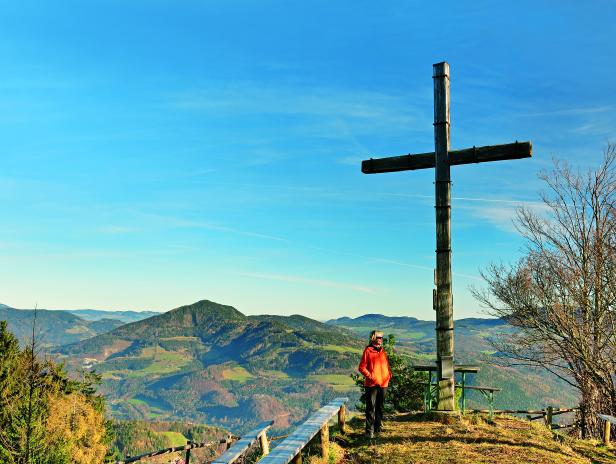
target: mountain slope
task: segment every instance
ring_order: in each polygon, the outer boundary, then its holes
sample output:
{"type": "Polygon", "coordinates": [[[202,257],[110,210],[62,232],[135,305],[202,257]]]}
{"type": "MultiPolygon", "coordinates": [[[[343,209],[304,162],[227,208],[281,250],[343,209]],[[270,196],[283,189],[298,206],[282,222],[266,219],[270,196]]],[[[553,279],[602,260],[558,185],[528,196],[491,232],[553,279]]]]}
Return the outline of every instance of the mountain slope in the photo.
{"type": "MultiPolygon", "coordinates": [[[[124,323],[118,320],[106,319],[93,322],[85,320],[67,311],[37,309],[36,334],[40,346],[54,346],[81,341],[120,326],[124,323]]],[[[10,331],[14,334],[22,344],[26,343],[31,339],[34,316],[34,310],[28,309],[17,309],[4,305],[0,305],[0,320],[6,320],[10,331]]]]}
{"type": "MultiPolygon", "coordinates": [[[[104,376],[103,389],[115,417],[130,419],[185,420],[218,425],[240,433],[263,419],[276,419],[276,428],[283,429],[300,420],[318,405],[342,394],[351,398],[350,405],[356,404],[359,392],[348,375],[355,371],[369,331],[375,328],[397,334],[397,348],[411,356],[416,363],[434,360],[434,322],[401,317],[394,318],[373,314],[354,319],[342,318],[325,324],[302,316],[245,316],[234,308],[204,300],[147,319],[120,326],[109,332],[56,349],[58,355],[74,368],[93,367],[104,376]]],[[[494,354],[488,343],[490,337],[507,336],[513,329],[502,321],[485,319],[456,320],[456,353],[458,363],[479,363],[481,373],[466,379],[472,383],[504,388],[495,397],[496,408],[542,408],[547,405],[572,406],[577,403],[574,393],[561,382],[544,373],[527,369],[495,367],[485,362],[494,354]]],[[[486,407],[486,400],[475,392],[469,392],[468,407],[486,407]]]]}
{"type": "MultiPolygon", "coordinates": [[[[498,355],[490,344],[490,339],[507,337],[516,330],[501,319],[466,318],[455,321],[455,342],[456,364],[478,364],[482,368],[478,375],[466,379],[472,384],[503,388],[495,397],[496,408],[513,409],[540,409],[550,404],[566,407],[571,407],[578,403],[577,393],[565,382],[541,370],[522,367],[499,367],[490,363],[491,358],[498,355]]],[[[396,336],[396,346],[411,356],[416,363],[425,363],[435,361],[435,321],[424,321],[411,317],[391,317],[378,314],[368,314],[355,318],[345,317],[328,321],[327,324],[347,329],[366,339],[371,329],[377,329],[396,336]]],[[[469,407],[485,407],[485,401],[480,392],[469,392],[469,407]]]]}
{"type": "Polygon", "coordinates": [[[263,419],[276,418],[278,428],[284,428],[302,418],[314,405],[327,400],[343,389],[358,396],[348,375],[356,367],[363,343],[350,332],[299,316],[245,316],[234,308],[204,300],[144,320],[124,325],[104,334],[57,349],[57,353],[73,367],[94,366],[104,377],[104,389],[115,416],[122,418],[188,419],[243,430],[263,419]]]}

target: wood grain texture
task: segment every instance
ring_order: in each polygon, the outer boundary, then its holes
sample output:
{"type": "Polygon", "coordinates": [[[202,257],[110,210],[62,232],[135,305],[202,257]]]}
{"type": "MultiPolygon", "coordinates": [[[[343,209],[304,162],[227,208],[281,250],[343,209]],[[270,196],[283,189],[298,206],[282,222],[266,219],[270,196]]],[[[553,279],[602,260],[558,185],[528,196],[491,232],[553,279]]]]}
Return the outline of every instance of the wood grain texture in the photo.
{"type": "MultiPolygon", "coordinates": [[[[450,166],[498,161],[502,161],[528,158],[532,157],[532,143],[528,141],[497,145],[493,145],[454,150],[449,150],[448,161],[450,166]]],[[[411,154],[389,157],[363,160],[361,169],[364,174],[371,174],[435,168],[435,152],[429,153],[411,154]]]]}
{"type": "Polygon", "coordinates": [[[265,421],[260,424],[254,429],[245,434],[226,451],[215,459],[211,464],[231,464],[244,454],[260,437],[267,433],[267,431],[272,426],[274,421],[265,421]]]}
{"type": "Polygon", "coordinates": [[[329,426],[326,422],[321,429],[320,434],[321,456],[327,460],[329,456],[329,426]]]}
{"type": "Polygon", "coordinates": [[[450,144],[450,116],[449,65],[445,62],[433,65],[434,97],[435,183],[436,241],[436,326],[438,377],[438,410],[451,411],[455,410],[455,397],[453,375],[453,359],[454,351],[452,281],[451,258],[451,188],[449,156],[450,144]]]}
{"type": "Polygon", "coordinates": [[[338,422],[339,430],[341,434],[345,434],[346,432],[346,406],[342,405],[339,410],[338,415],[338,422]]]}

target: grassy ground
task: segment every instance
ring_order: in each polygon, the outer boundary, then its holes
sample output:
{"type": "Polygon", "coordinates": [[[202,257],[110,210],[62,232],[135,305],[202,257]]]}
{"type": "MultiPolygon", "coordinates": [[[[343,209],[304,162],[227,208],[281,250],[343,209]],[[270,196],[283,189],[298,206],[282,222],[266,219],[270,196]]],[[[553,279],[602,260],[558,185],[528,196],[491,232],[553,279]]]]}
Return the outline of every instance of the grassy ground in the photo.
{"type": "Polygon", "coordinates": [[[349,375],[335,374],[313,374],[308,377],[310,381],[315,381],[326,384],[332,387],[335,391],[342,392],[353,390],[357,388],[355,384],[349,375]]]}
{"type": "Polygon", "coordinates": [[[162,432],[159,432],[159,434],[164,436],[168,438],[170,445],[170,446],[174,447],[181,446],[185,445],[187,443],[187,439],[182,433],[170,431],[166,431],[162,432]]]}
{"type": "Polygon", "coordinates": [[[491,423],[478,416],[442,418],[408,414],[394,416],[384,423],[384,432],[372,444],[365,439],[363,431],[363,417],[359,416],[349,421],[347,434],[343,436],[334,433],[334,455],[326,461],[315,457],[307,461],[311,464],[365,464],[369,463],[390,464],[418,464],[423,463],[440,464],[489,464],[493,463],[542,464],[554,463],[565,464],[616,464],[616,452],[614,446],[609,450],[596,442],[576,440],[559,434],[555,435],[540,424],[502,416],[491,423]]]}
{"type": "Polygon", "coordinates": [[[253,378],[253,375],[248,372],[245,368],[238,366],[232,366],[234,367],[224,368],[221,374],[224,380],[231,380],[239,382],[245,382],[253,378]]]}

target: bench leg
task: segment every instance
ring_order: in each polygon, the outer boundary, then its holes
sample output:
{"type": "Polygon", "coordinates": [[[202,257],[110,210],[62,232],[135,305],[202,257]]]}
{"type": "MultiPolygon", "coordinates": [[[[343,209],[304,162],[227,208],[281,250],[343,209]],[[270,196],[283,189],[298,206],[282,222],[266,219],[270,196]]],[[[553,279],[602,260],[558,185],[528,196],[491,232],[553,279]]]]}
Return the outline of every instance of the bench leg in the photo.
{"type": "Polygon", "coordinates": [[[269,452],[269,443],[266,432],[265,432],[260,435],[259,440],[260,438],[260,445],[262,453],[262,456],[266,456],[269,452]]]}
{"type": "Polygon", "coordinates": [[[461,375],[462,379],[461,380],[462,389],[461,398],[462,405],[461,410],[462,408],[462,414],[466,413],[465,412],[466,405],[465,388],[465,379],[466,373],[462,371],[461,375]]]}
{"type": "Polygon", "coordinates": [[[494,393],[495,392],[491,391],[489,393],[489,418],[491,422],[493,419],[493,414],[494,406],[493,408],[494,393]]]}
{"type": "Polygon", "coordinates": [[[338,422],[339,430],[341,434],[345,434],[346,432],[345,422],[346,420],[346,409],[345,405],[342,405],[339,410],[338,415],[338,422]]]}
{"type": "Polygon", "coordinates": [[[320,431],[321,449],[321,454],[324,459],[327,460],[329,456],[329,426],[327,422],[321,429],[320,431]]]}
{"type": "Polygon", "coordinates": [[[432,377],[430,372],[428,370],[427,375],[427,382],[426,386],[424,390],[424,411],[428,413],[431,409],[431,383],[432,377]]]}

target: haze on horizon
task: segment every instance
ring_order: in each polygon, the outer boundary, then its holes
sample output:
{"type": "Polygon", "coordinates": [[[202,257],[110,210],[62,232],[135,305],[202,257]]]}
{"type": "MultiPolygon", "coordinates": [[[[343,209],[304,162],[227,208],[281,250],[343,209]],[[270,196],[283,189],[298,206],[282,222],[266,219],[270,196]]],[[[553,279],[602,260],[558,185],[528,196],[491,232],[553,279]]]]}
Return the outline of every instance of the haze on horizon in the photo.
{"type": "Polygon", "coordinates": [[[440,2],[434,5],[398,0],[379,5],[369,2],[186,2],[102,2],[6,3],[0,15],[0,90],[0,200],[4,222],[0,235],[0,302],[16,308],[79,308],[165,311],[203,299],[230,305],[247,314],[301,314],[320,320],[373,313],[431,319],[434,257],[433,174],[432,170],[372,176],[360,174],[361,159],[433,150],[431,64],[447,59],[451,66],[452,148],[533,140],[533,159],[453,167],[453,257],[455,318],[484,316],[468,291],[469,284],[481,285],[477,270],[493,261],[515,261],[523,245],[510,220],[520,204],[539,208],[537,171],[549,168],[553,156],[583,168],[597,162],[607,141],[615,139],[616,83],[612,76],[616,46],[610,36],[616,10],[614,2],[598,1],[583,6],[576,2],[440,2]]]}

